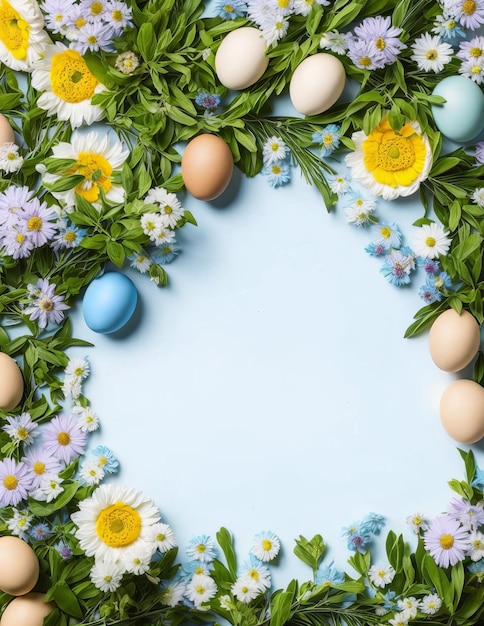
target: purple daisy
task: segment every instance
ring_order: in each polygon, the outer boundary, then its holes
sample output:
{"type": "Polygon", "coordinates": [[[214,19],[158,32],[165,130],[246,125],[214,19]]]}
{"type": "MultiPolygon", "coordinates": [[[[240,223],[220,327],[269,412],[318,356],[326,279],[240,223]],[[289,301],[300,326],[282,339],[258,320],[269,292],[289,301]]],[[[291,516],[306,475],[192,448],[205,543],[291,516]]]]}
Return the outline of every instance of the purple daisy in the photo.
{"type": "Polygon", "coordinates": [[[22,462],[18,462],[10,458],[6,458],[0,462],[0,507],[12,506],[16,506],[21,500],[26,499],[31,486],[31,479],[27,466],[22,462]]]}
{"type": "Polygon", "coordinates": [[[470,547],[469,532],[457,521],[447,516],[443,515],[435,518],[431,521],[428,529],[424,534],[424,545],[438,566],[446,568],[454,565],[465,558],[470,547]]]}
{"type": "Polygon", "coordinates": [[[38,320],[39,328],[44,328],[50,323],[58,324],[63,320],[64,316],[63,311],[70,308],[64,301],[64,296],[60,295],[55,295],[55,284],[51,284],[45,279],[39,279],[36,285],[28,285],[29,292],[36,295],[31,305],[27,307],[24,311],[31,321],[38,320]]]}
{"type": "Polygon", "coordinates": [[[11,185],[0,194],[0,225],[7,225],[18,223],[18,218],[19,214],[31,198],[34,192],[27,187],[19,187],[11,185]]]}
{"type": "Polygon", "coordinates": [[[62,470],[62,466],[59,459],[46,452],[42,447],[36,447],[28,450],[22,460],[27,468],[32,482],[32,489],[39,488],[43,475],[53,473],[55,474],[62,470]]]}
{"type": "Polygon", "coordinates": [[[54,456],[62,461],[67,465],[76,458],[83,454],[87,439],[87,434],[81,430],[80,422],[74,415],[61,415],[55,417],[46,426],[43,432],[43,447],[46,452],[54,456]]]}
{"type": "Polygon", "coordinates": [[[382,52],[376,48],[372,42],[358,39],[354,37],[350,37],[347,41],[348,45],[348,50],[347,55],[356,67],[366,70],[382,69],[385,65],[385,58],[382,52]]]}
{"type": "Polygon", "coordinates": [[[480,526],[484,524],[484,507],[477,505],[473,505],[467,500],[455,497],[449,504],[448,509],[448,516],[453,519],[461,523],[463,527],[469,530],[475,530],[480,526]]]}
{"type": "Polygon", "coordinates": [[[377,16],[365,18],[359,26],[355,27],[354,31],[359,39],[372,44],[377,52],[381,54],[385,65],[392,64],[396,61],[400,52],[408,46],[400,41],[399,37],[403,30],[392,26],[390,17],[377,16]]]}
{"type": "Polygon", "coordinates": [[[3,232],[2,244],[5,248],[5,254],[12,257],[15,260],[29,257],[34,247],[34,243],[29,238],[24,225],[11,223],[9,229],[3,232]]]}
{"type": "Polygon", "coordinates": [[[484,141],[480,142],[478,142],[475,147],[475,157],[478,163],[480,164],[484,164],[484,141]]]}
{"type": "Polygon", "coordinates": [[[52,210],[44,203],[41,204],[37,198],[34,198],[24,205],[23,210],[19,217],[21,221],[25,224],[25,228],[27,236],[33,243],[35,247],[39,247],[43,245],[52,238],[55,232],[55,226],[51,221],[55,216],[52,210]]]}

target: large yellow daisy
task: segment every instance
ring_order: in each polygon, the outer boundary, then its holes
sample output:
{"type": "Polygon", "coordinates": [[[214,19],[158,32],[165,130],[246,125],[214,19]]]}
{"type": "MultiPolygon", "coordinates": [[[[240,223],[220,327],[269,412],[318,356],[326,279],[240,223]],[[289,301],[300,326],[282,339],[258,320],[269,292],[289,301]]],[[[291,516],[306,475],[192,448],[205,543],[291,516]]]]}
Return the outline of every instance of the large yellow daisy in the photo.
{"type": "Polygon", "coordinates": [[[352,170],[352,178],[359,181],[364,185],[376,196],[381,196],[385,199],[392,200],[400,196],[408,196],[417,191],[420,185],[428,176],[432,166],[432,153],[427,136],[423,134],[417,121],[408,122],[397,132],[393,130],[387,116],[367,135],[362,131],[355,132],[352,137],[355,144],[355,150],[346,156],[345,162],[352,170]]]}
{"type": "Polygon", "coordinates": [[[126,557],[133,549],[140,551],[150,551],[152,555],[156,550],[156,544],[152,541],[150,531],[151,527],[160,522],[159,511],[153,501],[134,489],[111,484],[104,484],[97,488],[92,495],[79,503],[79,510],[70,516],[78,528],[75,535],[87,556],[94,556],[96,560],[101,560],[109,559],[123,566],[127,569],[128,565],[126,557]]]}
{"type": "Polygon", "coordinates": [[[52,42],[44,28],[44,19],[36,0],[0,0],[0,61],[10,68],[16,71],[31,71],[33,63],[42,57],[46,48],[52,42]]]}
{"type": "Polygon", "coordinates": [[[52,192],[55,197],[69,207],[75,207],[77,194],[98,208],[102,208],[98,201],[102,191],[108,201],[117,204],[123,202],[125,191],[122,185],[114,183],[112,177],[113,173],[120,170],[123,164],[129,155],[129,151],[124,148],[122,143],[115,134],[106,128],[105,133],[76,131],[72,136],[71,143],[61,142],[52,148],[53,157],[60,159],[69,159],[74,161],[73,165],[64,172],[54,174],[44,173],[43,182],[48,186],[64,176],[73,174],[83,176],[84,180],[74,188],[59,192],[52,192]]]}
{"type": "Polygon", "coordinates": [[[32,86],[39,91],[43,92],[38,99],[38,106],[47,111],[49,115],[56,115],[60,121],[70,121],[72,128],[76,128],[84,124],[89,125],[103,118],[104,114],[102,108],[91,103],[92,96],[106,89],[90,71],[83,57],[78,51],[70,49],[60,42],[55,44],[47,47],[44,58],[36,63],[32,75],[32,86]]]}

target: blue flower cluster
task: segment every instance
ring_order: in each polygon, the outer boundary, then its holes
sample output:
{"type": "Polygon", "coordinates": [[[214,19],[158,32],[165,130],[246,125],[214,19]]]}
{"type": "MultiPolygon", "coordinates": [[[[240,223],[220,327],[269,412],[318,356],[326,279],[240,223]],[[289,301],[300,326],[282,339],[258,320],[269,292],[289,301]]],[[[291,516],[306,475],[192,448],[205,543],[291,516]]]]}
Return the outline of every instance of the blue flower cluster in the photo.
{"type": "Polygon", "coordinates": [[[291,152],[285,143],[282,138],[273,136],[267,139],[264,144],[262,149],[263,163],[262,174],[268,177],[268,180],[272,187],[278,187],[287,184],[291,178],[291,152]]]}
{"type": "Polygon", "coordinates": [[[362,520],[342,529],[342,536],[346,538],[348,543],[347,544],[349,550],[362,553],[366,552],[373,536],[378,535],[385,524],[385,517],[379,514],[371,512],[365,516],[362,520]]]}

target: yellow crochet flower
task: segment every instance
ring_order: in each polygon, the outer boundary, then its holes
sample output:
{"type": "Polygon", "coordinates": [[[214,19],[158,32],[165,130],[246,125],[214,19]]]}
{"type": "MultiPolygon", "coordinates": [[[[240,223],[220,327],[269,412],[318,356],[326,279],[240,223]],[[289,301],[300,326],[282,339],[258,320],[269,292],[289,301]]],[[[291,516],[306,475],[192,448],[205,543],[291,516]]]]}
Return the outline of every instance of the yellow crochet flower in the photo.
{"type": "Polygon", "coordinates": [[[417,191],[420,185],[428,176],[432,166],[432,153],[427,136],[421,133],[419,124],[414,121],[406,123],[398,132],[394,131],[390,124],[387,116],[367,135],[362,131],[355,132],[352,137],[355,144],[355,151],[347,155],[345,162],[352,170],[352,178],[359,181],[364,185],[376,196],[381,196],[385,199],[392,200],[400,196],[408,196],[417,191]]]}

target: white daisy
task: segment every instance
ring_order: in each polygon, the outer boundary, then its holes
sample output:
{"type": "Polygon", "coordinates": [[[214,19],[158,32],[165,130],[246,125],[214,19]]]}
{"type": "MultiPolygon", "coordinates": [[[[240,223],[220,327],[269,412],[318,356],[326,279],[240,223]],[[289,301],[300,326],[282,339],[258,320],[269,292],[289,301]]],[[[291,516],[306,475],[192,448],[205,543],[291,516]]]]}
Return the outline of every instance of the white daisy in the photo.
{"type": "Polygon", "coordinates": [[[27,511],[23,511],[13,508],[13,516],[9,519],[7,523],[7,527],[13,535],[23,538],[25,534],[29,529],[31,525],[32,516],[27,511]]]}
{"type": "Polygon", "coordinates": [[[152,241],[156,240],[156,239],[163,228],[163,222],[162,218],[160,214],[151,212],[152,213],[146,213],[141,216],[140,220],[143,231],[152,241]]]}
{"type": "Polygon", "coordinates": [[[428,529],[428,524],[423,513],[417,512],[412,515],[406,517],[406,521],[408,525],[412,527],[415,533],[419,533],[420,530],[424,531],[428,529]]]}
{"type": "Polygon", "coordinates": [[[217,586],[215,582],[211,577],[204,574],[195,574],[188,583],[186,587],[186,594],[189,600],[193,602],[196,608],[200,608],[202,604],[207,602],[214,597],[217,591],[217,586]]]}
{"type": "Polygon", "coordinates": [[[85,551],[87,556],[93,556],[97,559],[108,557],[121,561],[124,553],[128,547],[137,548],[139,544],[151,546],[148,536],[149,528],[160,521],[159,512],[153,501],[132,488],[109,484],[100,485],[89,498],[85,499],[79,503],[79,510],[71,515],[72,520],[78,528],[75,534],[79,541],[81,549],[85,551]]]}
{"type": "Polygon", "coordinates": [[[474,192],[472,193],[470,197],[473,202],[479,206],[484,208],[484,187],[480,187],[482,188],[476,188],[474,192]]]}
{"type": "Polygon", "coordinates": [[[39,486],[30,494],[35,500],[44,501],[48,503],[52,501],[63,492],[62,480],[57,473],[44,473],[41,478],[39,486]]]}
{"type": "Polygon", "coordinates": [[[409,597],[398,600],[397,605],[400,610],[410,616],[410,619],[414,619],[416,617],[418,609],[419,609],[420,603],[415,597],[409,597]]]}
{"type": "Polygon", "coordinates": [[[131,267],[135,268],[139,272],[143,274],[147,272],[152,264],[152,261],[150,257],[142,252],[138,253],[140,254],[135,254],[129,257],[131,261],[131,267]]]}
{"type": "Polygon", "coordinates": [[[474,561],[478,561],[484,557],[484,534],[477,530],[473,530],[470,535],[470,545],[469,554],[473,562],[474,561]]]}
{"type": "Polygon", "coordinates": [[[155,545],[156,549],[163,553],[177,546],[174,532],[168,524],[162,523],[161,522],[150,527],[148,535],[148,541],[152,542],[155,545]]]}
{"type": "Polygon", "coordinates": [[[175,582],[167,583],[162,586],[161,591],[161,595],[160,600],[163,604],[168,606],[173,607],[179,604],[182,600],[185,594],[186,588],[185,583],[181,581],[177,581],[175,582]]]}
{"type": "Polygon", "coordinates": [[[75,376],[68,376],[64,378],[63,384],[61,388],[65,398],[71,398],[75,400],[81,395],[82,389],[82,384],[79,378],[75,376]]]}
{"type": "Polygon", "coordinates": [[[152,545],[148,542],[144,543],[136,543],[132,546],[128,546],[122,555],[120,560],[126,571],[135,575],[141,575],[145,573],[149,570],[151,559],[153,552],[152,545]]]}
{"type": "Polygon", "coordinates": [[[250,20],[255,23],[259,26],[274,14],[274,6],[271,0],[249,0],[248,4],[247,15],[250,20]]]}
{"type": "Polygon", "coordinates": [[[104,477],[105,473],[103,468],[99,465],[98,460],[90,459],[83,462],[80,467],[79,474],[81,481],[86,485],[90,486],[97,485],[101,482],[104,477]]]}
{"type": "Polygon", "coordinates": [[[451,61],[453,53],[453,49],[450,44],[442,42],[439,36],[433,36],[429,33],[424,33],[417,39],[411,47],[413,51],[411,58],[416,62],[420,70],[427,72],[433,71],[437,73],[442,71],[445,65],[451,61]]]}
{"type": "Polygon", "coordinates": [[[269,569],[261,563],[256,564],[252,564],[243,570],[241,576],[243,578],[251,578],[254,582],[261,593],[271,586],[271,577],[269,569]]]}
{"type": "Polygon", "coordinates": [[[175,228],[177,223],[184,216],[184,211],[179,200],[175,194],[169,192],[165,189],[161,187],[157,187],[149,190],[144,200],[145,204],[156,204],[159,209],[159,213],[161,217],[160,221],[163,227],[167,227],[175,228]]]}
{"type": "Polygon", "coordinates": [[[76,175],[81,176],[85,179],[72,189],[52,193],[52,195],[67,205],[76,206],[76,195],[80,196],[97,208],[101,206],[99,201],[102,193],[108,202],[116,204],[123,202],[125,191],[122,185],[113,182],[113,174],[120,171],[129,154],[118,137],[107,132],[103,135],[97,132],[82,133],[78,132],[71,137],[71,143],[61,142],[52,148],[53,158],[62,159],[70,159],[75,162],[67,171],[59,173],[45,173],[43,177],[43,183],[48,186],[68,175],[76,175]]]}
{"type": "Polygon", "coordinates": [[[444,230],[442,226],[434,222],[430,224],[423,224],[418,230],[413,242],[413,251],[419,256],[425,258],[435,259],[448,253],[452,240],[448,238],[449,232],[444,230]]]}
{"type": "Polygon", "coordinates": [[[254,599],[259,595],[260,591],[255,581],[250,577],[245,576],[238,578],[232,586],[231,589],[232,594],[240,601],[246,604],[250,602],[254,599]]]}
{"type": "Polygon", "coordinates": [[[176,233],[168,228],[162,227],[157,233],[155,238],[153,240],[155,245],[160,246],[164,244],[169,243],[175,239],[176,233]]]}
{"type": "Polygon", "coordinates": [[[0,61],[10,68],[16,71],[31,71],[33,64],[44,55],[46,48],[52,43],[44,28],[44,19],[37,2],[33,0],[3,0],[0,4],[0,61]]]}
{"type": "Polygon", "coordinates": [[[274,559],[278,555],[280,548],[280,540],[272,531],[265,531],[256,535],[254,539],[254,543],[249,551],[256,556],[261,562],[268,562],[274,559]]]}
{"type": "Polygon", "coordinates": [[[470,59],[462,63],[459,69],[459,73],[467,78],[471,79],[473,81],[478,84],[482,84],[484,81],[484,57],[477,59],[470,59]]]}
{"type": "Polygon", "coordinates": [[[363,226],[371,223],[370,217],[375,209],[376,201],[366,199],[361,196],[356,196],[345,210],[345,214],[346,222],[358,226],[363,226]]]}
{"type": "Polygon", "coordinates": [[[90,572],[90,578],[94,585],[102,591],[105,592],[113,592],[120,586],[124,571],[120,564],[115,561],[108,559],[100,561],[96,560],[96,561],[90,572]]]}
{"type": "Polygon", "coordinates": [[[384,588],[387,584],[391,583],[395,575],[395,571],[392,566],[388,565],[385,566],[381,565],[372,565],[368,571],[368,577],[371,582],[377,587],[384,588]]]}
{"type": "Polygon", "coordinates": [[[289,27],[289,21],[283,14],[279,13],[265,20],[260,26],[263,35],[267,42],[268,47],[276,43],[285,36],[289,27]]]}
{"type": "Polygon", "coordinates": [[[36,62],[32,74],[32,86],[37,90],[42,92],[37,101],[38,106],[47,111],[49,116],[56,115],[60,121],[70,121],[72,128],[76,128],[84,124],[89,125],[105,117],[103,109],[97,105],[90,104],[93,95],[105,90],[105,86],[101,84],[89,69],[81,54],[77,51],[68,48],[59,41],[53,45],[49,45],[46,49],[43,58],[36,62]]]}
{"type": "Polygon", "coordinates": [[[266,140],[263,146],[262,152],[263,160],[265,164],[272,164],[285,159],[287,155],[288,150],[286,145],[280,137],[272,136],[266,140]]]}
{"type": "Polygon", "coordinates": [[[388,623],[392,626],[407,626],[409,621],[409,617],[406,612],[398,612],[400,613],[395,613],[393,618],[388,621],[388,623]]]}
{"type": "Polygon", "coordinates": [[[338,195],[347,193],[350,188],[350,181],[342,175],[335,175],[333,179],[329,181],[329,185],[331,190],[338,195]]]}
{"type": "Polygon", "coordinates": [[[14,143],[7,142],[0,146],[0,169],[8,173],[18,172],[21,168],[23,163],[23,157],[19,153],[19,146],[14,143]]]}
{"type": "Polygon", "coordinates": [[[329,32],[323,33],[320,40],[320,48],[327,49],[337,54],[343,55],[346,54],[348,48],[347,44],[347,40],[349,35],[345,33],[340,33],[334,30],[329,32]]]}
{"type": "Polygon", "coordinates": [[[11,416],[6,416],[7,424],[2,428],[11,438],[15,443],[22,443],[25,445],[31,445],[34,441],[34,437],[40,433],[35,432],[38,427],[37,423],[33,422],[29,413],[23,413],[18,416],[13,417],[11,416]]]}
{"type": "Polygon", "coordinates": [[[84,407],[76,403],[72,408],[72,412],[78,415],[81,423],[80,429],[84,432],[93,432],[99,428],[100,422],[98,415],[96,414],[90,406],[84,407]]]}
{"type": "Polygon", "coordinates": [[[420,608],[421,612],[425,614],[432,615],[438,612],[442,605],[442,601],[437,594],[430,594],[421,599],[420,608]]]}

